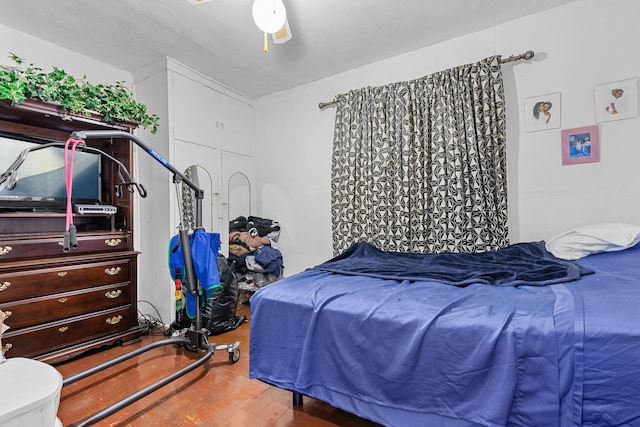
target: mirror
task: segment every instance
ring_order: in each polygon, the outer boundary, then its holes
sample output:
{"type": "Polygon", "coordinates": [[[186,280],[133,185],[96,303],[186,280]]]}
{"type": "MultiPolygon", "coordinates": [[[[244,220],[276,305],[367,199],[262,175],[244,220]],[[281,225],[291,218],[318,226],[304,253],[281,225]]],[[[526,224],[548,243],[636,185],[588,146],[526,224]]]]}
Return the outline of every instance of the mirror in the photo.
{"type": "Polygon", "coordinates": [[[251,207],[251,184],[248,176],[242,172],[236,171],[230,175],[228,182],[227,194],[228,196],[228,219],[231,220],[240,216],[244,216],[246,217],[252,214],[251,207]]]}
{"type": "MultiPolygon", "coordinates": [[[[207,169],[200,165],[191,165],[184,170],[183,174],[197,186],[205,192],[202,207],[202,226],[208,231],[215,231],[220,229],[216,222],[216,216],[214,201],[213,178],[207,169]]],[[[196,225],[196,209],[195,193],[190,187],[183,183],[181,186],[181,199],[182,217],[183,225],[193,230],[196,225]]]]}

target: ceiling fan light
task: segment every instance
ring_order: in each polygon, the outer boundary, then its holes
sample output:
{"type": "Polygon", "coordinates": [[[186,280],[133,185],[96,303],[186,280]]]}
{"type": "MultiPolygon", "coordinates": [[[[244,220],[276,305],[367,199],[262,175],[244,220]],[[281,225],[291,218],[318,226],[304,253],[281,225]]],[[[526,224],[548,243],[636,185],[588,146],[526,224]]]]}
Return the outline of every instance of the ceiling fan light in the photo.
{"type": "Polygon", "coordinates": [[[283,27],[286,19],[286,11],[282,0],[255,0],[252,9],[252,13],[254,21],[260,30],[266,33],[275,33],[283,27]]]}

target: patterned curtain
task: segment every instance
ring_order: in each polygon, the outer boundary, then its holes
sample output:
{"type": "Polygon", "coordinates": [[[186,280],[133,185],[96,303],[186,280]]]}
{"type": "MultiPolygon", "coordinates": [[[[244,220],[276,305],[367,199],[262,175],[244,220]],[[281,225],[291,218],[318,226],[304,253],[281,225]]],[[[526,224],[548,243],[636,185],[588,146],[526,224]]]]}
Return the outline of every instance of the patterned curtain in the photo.
{"type": "Polygon", "coordinates": [[[500,57],[494,56],[475,63],[453,68],[411,81],[355,90],[337,97],[332,168],[332,183],[331,205],[334,253],[339,253],[355,242],[366,241],[384,250],[408,252],[438,253],[443,252],[479,252],[498,249],[508,245],[505,133],[505,110],[500,57]]]}

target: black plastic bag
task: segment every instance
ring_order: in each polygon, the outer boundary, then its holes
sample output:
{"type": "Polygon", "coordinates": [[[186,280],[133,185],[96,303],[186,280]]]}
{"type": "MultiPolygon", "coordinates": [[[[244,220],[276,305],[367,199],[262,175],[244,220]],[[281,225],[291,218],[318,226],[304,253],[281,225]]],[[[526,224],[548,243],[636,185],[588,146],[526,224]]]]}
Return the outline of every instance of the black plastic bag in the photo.
{"type": "Polygon", "coordinates": [[[218,268],[222,287],[218,290],[212,293],[206,302],[202,312],[202,325],[214,335],[235,329],[241,324],[246,321],[245,317],[236,315],[239,293],[238,284],[235,278],[235,262],[229,264],[226,258],[222,255],[218,253],[218,268]]]}

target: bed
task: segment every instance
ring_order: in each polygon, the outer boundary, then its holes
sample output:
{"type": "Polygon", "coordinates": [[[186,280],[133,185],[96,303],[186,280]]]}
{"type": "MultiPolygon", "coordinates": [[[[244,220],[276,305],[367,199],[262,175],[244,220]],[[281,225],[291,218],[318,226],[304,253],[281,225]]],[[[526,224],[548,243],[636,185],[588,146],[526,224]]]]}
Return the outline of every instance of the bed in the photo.
{"type": "Polygon", "coordinates": [[[251,297],[250,377],[299,394],[310,396],[372,421],[390,426],[640,426],[640,244],[640,231],[621,244],[606,242],[605,251],[571,260],[559,259],[548,251],[549,242],[528,242],[511,246],[508,261],[508,265],[532,264],[514,272],[496,266],[491,273],[481,272],[469,276],[461,266],[470,264],[474,270],[495,262],[493,258],[448,260],[434,267],[434,277],[422,278],[423,262],[409,254],[382,252],[364,243],[356,244],[334,259],[263,288],[251,297]],[[409,255],[407,264],[394,257],[409,255]],[[447,269],[454,271],[451,279],[442,272],[447,269]]]}

